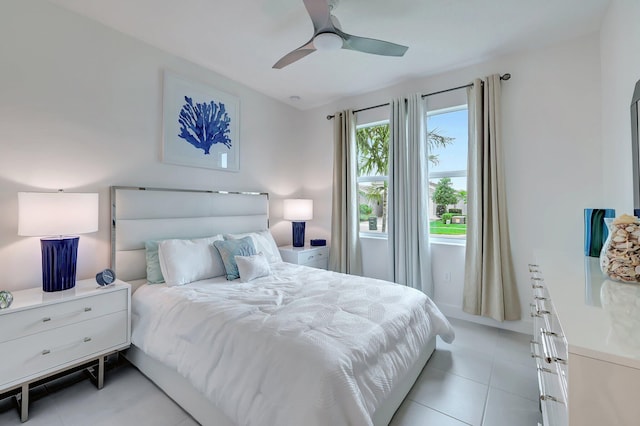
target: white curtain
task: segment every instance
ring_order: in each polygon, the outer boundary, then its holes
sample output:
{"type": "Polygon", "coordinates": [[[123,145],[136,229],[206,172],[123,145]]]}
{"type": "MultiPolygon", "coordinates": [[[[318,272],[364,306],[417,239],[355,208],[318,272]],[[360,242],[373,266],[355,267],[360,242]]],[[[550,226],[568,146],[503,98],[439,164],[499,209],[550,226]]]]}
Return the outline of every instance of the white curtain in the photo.
{"type": "Polygon", "coordinates": [[[393,281],[421,290],[429,296],[433,296],[433,287],[428,228],[428,166],[426,118],[424,102],[420,94],[414,94],[406,98],[399,98],[391,101],[389,156],[388,234],[391,276],[393,281]]]}
{"type": "Polygon", "coordinates": [[[496,74],[482,80],[476,79],[471,87],[467,89],[469,117],[468,202],[465,277],[463,300],[463,310],[467,313],[489,317],[499,321],[521,319],[520,303],[514,277],[509,239],[500,127],[500,76],[496,74]]]}
{"type": "Polygon", "coordinates": [[[341,112],[337,112],[334,117],[334,150],[331,241],[329,261],[329,269],[333,271],[357,275],[362,275],[362,264],[359,234],[359,210],[357,180],[357,158],[355,128],[355,118],[352,110],[346,110],[341,112]]]}

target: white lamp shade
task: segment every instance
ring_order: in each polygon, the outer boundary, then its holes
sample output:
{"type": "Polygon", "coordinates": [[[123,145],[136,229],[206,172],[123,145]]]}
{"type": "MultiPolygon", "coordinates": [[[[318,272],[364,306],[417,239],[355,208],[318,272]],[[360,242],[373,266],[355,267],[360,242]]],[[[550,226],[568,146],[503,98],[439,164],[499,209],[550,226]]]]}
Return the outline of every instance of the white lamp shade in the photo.
{"type": "Polygon", "coordinates": [[[285,199],[283,206],[283,217],[285,220],[298,221],[302,221],[311,220],[313,217],[313,200],[307,199],[285,199]]]}
{"type": "Polygon", "coordinates": [[[72,235],[95,232],[98,230],[98,193],[68,193],[62,192],[50,193],[18,192],[18,235],[25,236],[55,236],[72,235]]]}

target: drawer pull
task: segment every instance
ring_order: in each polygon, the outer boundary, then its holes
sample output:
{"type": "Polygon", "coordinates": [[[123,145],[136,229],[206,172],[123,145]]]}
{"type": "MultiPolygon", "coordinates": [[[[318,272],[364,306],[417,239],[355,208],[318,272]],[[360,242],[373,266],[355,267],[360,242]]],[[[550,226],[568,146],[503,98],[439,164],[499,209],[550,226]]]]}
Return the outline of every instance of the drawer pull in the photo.
{"type": "MultiPolygon", "coordinates": [[[[86,312],[90,312],[92,311],[92,307],[84,307],[84,309],[82,311],[78,312],[79,311],[72,312],[62,315],[64,317],[72,315],[78,315],[79,313],[86,312]]],[[[42,319],[42,323],[51,321],[53,319],[50,317],[45,317],[42,319]]]]}
{"type": "Polygon", "coordinates": [[[530,316],[533,317],[542,317],[542,316],[550,314],[550,312],[546,310],[540,310],[537,305],[532,303],[531,305],[530,303],[530,316]]]}
{"type": "Polygon", "coordinates": [[[543,367],[538,367],[538,371],[539,371],[550,374],[556,375],[558,374],[554,371],[550,369],[543,367]]]}
{"type": "Polygon", "coordinates": [[[85,337],[83,341],[85,342],[89,342],[93,339],[90,337],[85,337]]]}
{"type": "Polygon", "coordinates": [[[530,305],[530,317],[541,317],[541,315],[536,311],[535,306],[532,302],[530,305]]]}
{"type": "Polygon", "coordinates": [[[543,328],[540,329],[541,335],[543,357],[546,363],[550,363],[553,361],[553,357],[551,353],[551,343],[549,340],[548,336],[543,328]]]}
{"type": "Polygon", "coordinates": [[[550,363],[554,362],[564,364],[566,363],[566,360],[559,358],[556,354],[552,343],[550,339],[551,332],[548,331],[541,327],[540,331],[542,343],[543,357],[546,363],[550,363]]]}
{"type": "Polygon", "coordinates": [[[537,312],[541,314],[550,314],[551,312],[545,308],[544,309],[544,304],[540,305],[540,300],[536,300],[535,302],[534,300],[534,304],[537,312]]]}
{"type": "Polygon", "coordinates": [[[313,255],[309,256],[308,260],[309,259],[310,260],[314,258],[316,256],[313,255]]]}
{"type": "Polygon", "coordinates": [[[551,401],[560,403],[564,403],[559,399],[550,395],[542,394],[544,395],[540,395],[540,400],[543,401],[551,401]]]}
{"type": "Polygon", "coordinates": [[[539,345],[539,343],[535,341],[531,340],[533,341],[530,341],[530,347],[531,357],[534,358],[541,358],[537,353],[536,349],[535,349],[534,345],[539,345]]]}
{"type": "Polygon", "coordinates": [[[544,329],[544,334],[550,336],[563,337],[560,334],[553,331],[548,330],[544,329]]]}
{"type": "Polygon", "coordinates": [[[42,350],[41,354],[44,355],[46,355],[50,353],[51,351],[47,349],[43,350],[42,350]]]}

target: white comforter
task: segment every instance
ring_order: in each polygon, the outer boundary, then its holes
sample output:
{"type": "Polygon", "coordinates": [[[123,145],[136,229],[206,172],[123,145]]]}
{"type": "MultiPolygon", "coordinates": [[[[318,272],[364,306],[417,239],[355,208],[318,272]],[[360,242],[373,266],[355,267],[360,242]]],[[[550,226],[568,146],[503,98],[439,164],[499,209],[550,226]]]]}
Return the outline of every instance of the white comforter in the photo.
{"type": "Polygon", "coordinates": [[[452,342],[454,334],[450,324],[430,299],[417,290],[385,282],[283,263],[272,264],[272,275],[249,282],[208,283],[202,282],[171,288],[161,285],[144,285],[134,293],[132,342],[146,353],[178,371],[238,425],[316,426],[337,425],[371,425],[371,415],[416,360],[421,349],[433,335],[439,334],[445,341],[452,342]]]}

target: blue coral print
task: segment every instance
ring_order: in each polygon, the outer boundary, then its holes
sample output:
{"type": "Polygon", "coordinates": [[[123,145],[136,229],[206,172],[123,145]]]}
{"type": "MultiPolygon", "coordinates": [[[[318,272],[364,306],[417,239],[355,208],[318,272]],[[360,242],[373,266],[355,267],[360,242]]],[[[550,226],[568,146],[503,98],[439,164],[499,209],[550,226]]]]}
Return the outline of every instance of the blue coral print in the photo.
{"type": "Polygon", "coordinates": [[[227,113],[225,105],[221,102],[217,104],[214,100],[208,103],[193,103],[192,98],[185,96],[185,103],[180,112],[178,121],[181,126],[179,137],[198,149],[202,149],[205,155],[209,155],[211,147],[215,144],[224,144],[229,150],[233,144],[229,136],[231,119],[227,113]]]}

